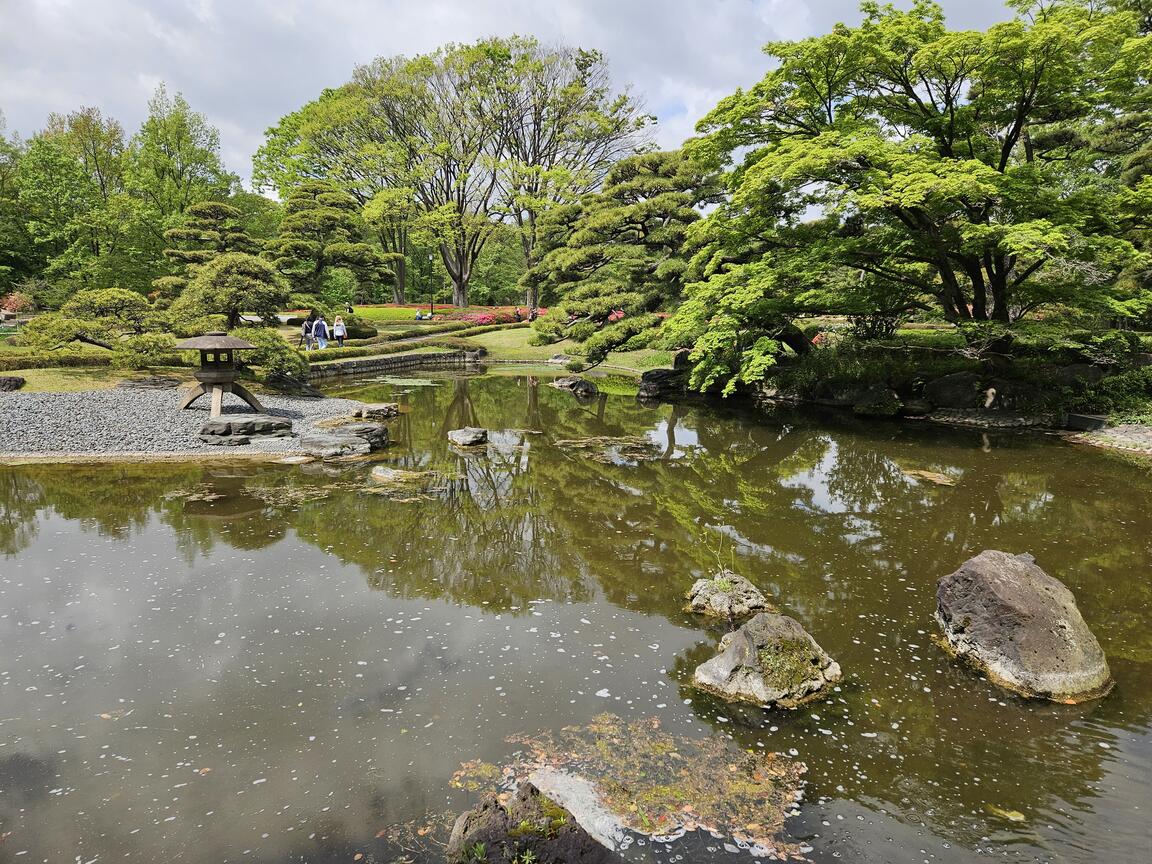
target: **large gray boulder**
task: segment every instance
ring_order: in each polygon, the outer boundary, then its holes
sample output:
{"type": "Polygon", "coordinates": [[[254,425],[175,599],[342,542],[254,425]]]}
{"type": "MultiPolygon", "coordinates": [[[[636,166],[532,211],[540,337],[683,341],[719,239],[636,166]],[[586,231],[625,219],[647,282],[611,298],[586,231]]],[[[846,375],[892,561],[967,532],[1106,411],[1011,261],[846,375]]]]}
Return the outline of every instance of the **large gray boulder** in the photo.
{"type": "Polygon", "coordinates": [[[20,376],[8,375],[0,376],[0,392],[13,392],[22,388],[26,384],[26,379],[20,376]]]}
{"type": "Polygon", "coordinates": [[[648,370],[642,373],[638,389],[637,397],[642,400],[672,400],[685,396],[688,378],[687,370],[683,368],[658,368],[648,370]]]}
{"type": "Polygon", "coordinates": [[[924,397],[936,407],[954,409],[973,409],[982,405],[985,398],[985,388],[982,389],[980,376],[972,372],[962,371],[943,376],[924,385],[924,397]]]}
{"type": "Polygon", "coordinates": [[[488,433],[486,429],[473,427],[466,427],[456,430],[452,430],[447,433],[447,437],[452,444],[463,447],[479,446],[487,443],[488,437],[488,433]]]}
{"type": "Polygon", "coordinates": [[[1105,695],[1114,686],[1104,653],[1077,608],[1074,596],[1062,583],[1039,568],[1030,555],[1016,555],[988,549],[962,564],[958,570],[941,578],[938,582],[936,619],[952,652],[984,673],[993,682],[1021,694],[1066,703],[1080,702],[1105,695]]]}
{"type": "Polygon", "coordinates": [[[348,423],[333,429],[315,429],[303,435],[300,440],[301,449],[309,455],[321,458],[334,458],[344,456],[366,455],[388,447],[389,440],[387,426],[375,423],[348,423]]]}
{"type": "Polygon", "coordinates": [[[702,614],[732,619],[743,618],[760,612],[773,610],[761,591],[746,578],[727,570],[722,570],[710,579],[700,579],[695,582],[687,595],[691,611],[702,614]]]}
{"type": "Polygon", "coordinates": [[[624,864],[624,858],[602,845],[580,826],[570,812],[543,794],[531,782],[522,782],[512,799],[504,805],[493,792],[488,794],[475,806],[456,819],[445,853],[449,862],[468,862],[472,864],[520,864],[527,859],[547,864],[624,864]]]}
{"type": "Polygon", "coordinates": [[[695,686],[732,701],[749,702],[766,707],[793,708],[820,697],[825,688],[841,679],[840,667],[793,618],[780,614],[765,612],[757,615],[734,632],[726,634],[720,642],[718,655],[702,664],[694,672],[695,686]]]}

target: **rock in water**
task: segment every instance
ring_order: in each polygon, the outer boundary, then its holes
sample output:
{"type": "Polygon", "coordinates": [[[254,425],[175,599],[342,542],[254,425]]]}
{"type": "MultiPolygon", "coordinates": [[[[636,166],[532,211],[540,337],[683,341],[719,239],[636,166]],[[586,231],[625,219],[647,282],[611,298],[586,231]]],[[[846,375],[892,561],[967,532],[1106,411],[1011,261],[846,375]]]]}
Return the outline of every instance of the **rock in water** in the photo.
{"type": "Polygon", "coordinates": [[[552,382],[552,386],[558,389],[564,389],[569,391],[579,398],[590,398],[595,396],[599,393],[598,389],[594,383],[582,377],[576,376],[563,376],[552,382]]]}
{"type": "Polygon", "coordinates": [[[486,444],[488,439],[488,433],[486,429],[471,427],[466,427],[449,431],[447,434],[449,441],[453,444],[464,447],[475,446],[486,444]]]}
{"type": "Polygon", "coordinates": [[[321,458],[331,458],[343,456],[364,455],[388,447],[389,437],[387,427],[381,424],[371,423],[347,423],[332,430],[312,430],[300,438],[300,447],[309,455],[321,458]]]}
{"type": "Polygon", "coordinates": [[[952,652],[985,673],[991,681],[1023,695],[1069,703],[1085,701],[1105,695],[1114,686],[1103,650],[1081,616],[1072,593],[1059,581],[1041,570],[1030,555],[1015,555],[987,549],[938,581],[936,619],[952,652]]]}
{"type": "Polygon", "coordinates": [[[528,851],[533,855],[528,860],[569,864],[623,864],[624,858],[603,846],[578,825],[570,812],[544,795],[530,782],[521,783],[516,796],[506,804],[501,804],[497,796],[490,793],[477,805],[456,819],[446,851],[448,860],[455,862],[487,862],[491,864],[509,864],[523,862],[528,851]]]}
{"type": "Polygon", "coordinates": [[[793,618],[779,614],[764,612],[757,615],[734,632],[726,634],[720,642],[718,655],[696,668],[693,682],[699,687],[731,701],[744,701],[768,707],[795,708],[818,697],[825,688],[841,678],[840,667],[793,618]]]}
{"type": "Polygon", "coordinates": [[[727,570],[723,570],[710,579],[700,579],[694,583],[687,596],[691,611],[703,614],[726,618],[742,618],[760,612],[773,610],[762,592],[747,579],[727,570]]]}

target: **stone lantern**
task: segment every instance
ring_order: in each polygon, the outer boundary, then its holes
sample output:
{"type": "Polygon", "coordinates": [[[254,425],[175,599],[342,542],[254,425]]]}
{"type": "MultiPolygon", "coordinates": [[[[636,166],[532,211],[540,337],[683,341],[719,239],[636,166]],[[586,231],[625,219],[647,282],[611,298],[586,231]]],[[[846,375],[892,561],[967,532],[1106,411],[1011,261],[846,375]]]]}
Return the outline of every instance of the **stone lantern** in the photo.
{"type": "Polygon", "coordinates": [[[257,347],[246,341],[218,332],[212,332],[205,335],[184,340],[175,345],[176,350],[199,350],[201,359],[201,367],[193,374],[199,383],[185,396],[180,406],[181,410],[186,409],[201,396],[211,394],[211,418],[221,415],[223,394],[233,393],[245,401],[258,413],[264,413],[264,409],[255,396],[236,380],[238,374],[233,351],[252,350],[257,347]]]}

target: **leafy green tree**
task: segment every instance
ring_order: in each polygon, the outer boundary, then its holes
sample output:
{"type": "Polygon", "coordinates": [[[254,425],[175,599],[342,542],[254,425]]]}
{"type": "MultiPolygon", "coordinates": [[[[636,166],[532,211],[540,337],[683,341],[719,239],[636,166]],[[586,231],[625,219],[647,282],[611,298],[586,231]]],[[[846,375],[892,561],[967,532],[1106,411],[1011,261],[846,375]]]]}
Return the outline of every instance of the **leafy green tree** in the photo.
{"type": "Polygon", "coordinates": [[[17,141],[11,141],[5,136],[4,114],[0,111],[0,293],[4,293],[18,282],[32,276],[43,268],[43,262],[29,232],[19,193],[20,161],[24,147],[17,141]]]}
{"type": "Polygon", "coordinates": [[[288,277],[295,291],[306,294],[322,295],[326,278],[333,269],[346,268],[356,275],[362,296],[371,295],[376,284],[393,276],[385,258],[373,245],[361,241],[363,226],[359,205],[354,197],[327,181],[313,180],[304,182],[292,191],[285,203],[278,237],[269,243],[264,254],[277,270],[288,277]]]}
{"type": "Polygon", "coordinates": [[[162,83],[149,102],[149,115],[132,141],[128,152],[127,173],[130,187],[151,211],[150,223],[156,240],[161,242],[169,221],[179,218],[190,205],[200,201],[226,199],[238,183],[238,178],[224,168],[220,156],[219,134],[203,114],[193,111],[182,95],[170,96],[162,83]]]}
{"type": "Polygon", "coordinates": [[[243,315],[254,315],[271,324],[277,321],[276,314],[289,296],[288,284],[272,265],[258,257],[239,252],[228,252],[216,257],[201,267],[189,284],[171,306],[173,316],[193,319],[205,316],[223,315],[228,330],[238,327],[243,315]]]}
{"type": "Polygon", "coordinates": [[[164,231],[164,238],[172,245],[163,250],[165,257],[183,269],[183,275],[161,277],[152,283],[164,298],[173,298],[182,291],[198,269],[220,255],[229,252],[256,253],[259,245],[243,230],[241,211],[231,205],[216,201],[203,201],[191,205],[186,209],[182,225],[164,231]]]}
{"type": "Polygon", "coordinates": [[[861,298],[843,290],[853,273],[889,313],[930,303],[952,321],[1008,321],[1054,303],[1118,315],[1143,309],[1146,298],[1117,289],[1117,274],[1134,260],[1135,248],[1123,237],[1114,159],[1093,147],[1091,131],[1115,119],[1148,84],[1152,44],[1131,12],[1086,0],[1016,1],[1017,17],[983,31],[948,31],[940,8],[928,0],[917,0],[909,11],[864,2],[865,21],[855,29],[838,24],[828,35],[766,46],[778,65],[753,87],[724,99],[702,122],[690,150],[698,158],[729,167],[730,197],[698,231],[705,245],[694,264],[700,280],[693,285],[681,332],[695,337],[697,362],[725,357],[701,372],[696,382],[757,378],[776,351],[769,334],[783,317],[811,312],[852,313],[861,298]]]}
{"type": "Polygon", "coordinates": [[[535,219],[542,210],[595,188],[616,159],[646,145],[644,130],[650,119],[631,96],[612,92],[605,62],[599,54],[567,48],[544,48],[529,38],[513,37],[445,47],[432,54],[413,58],[382,58],[356,70],[351,82],[280,120],[254,160],[254,179],[287,192],[303,178],[328,178],[366,204],[387,191],[368,216],[386,252],[409,256],[407,227],[418,221],[435,236],[441,260],[453,283],[454,303],[466,305],[474,268],[497,224],[508,218],[520,226],[526,260],[534,260],[535,219]]]}
{"type": "Polygon", "coordinates": [[[46,349],[55,349],[73,342],[79,342],[115,351],[123,338],[143,334],[148,331],[158,329],[161,323],[145,298],[136,292],[117,288],[103,289],[86,289],[76,292],[61,308],[59,312],[43,314],[34,318],[22,332],[20,339],[31,346],[46,349]]]}
{"type": "Polygon", "coordinates": [[[570,337],[582,343],[586,357],[593,363],[601,362],[609,352],[621,347],[636,348],[647,344],[661,325],[660,311],[670,310],[680,298],[688,257],[685,244],[689,227],[701,218],[700,206],[715,201],[720,191],[715,177],[679,151],[640,154],[619,162],[609,173],[602,191],[586,196],[580,204],[556,208],[541,222],[541,238],[548,248],[540,263],[525,275],[524,284],[537,289],[546,302],[557,297],[561,304],[537,322],[537,329],[550,338],[570,337]]]}

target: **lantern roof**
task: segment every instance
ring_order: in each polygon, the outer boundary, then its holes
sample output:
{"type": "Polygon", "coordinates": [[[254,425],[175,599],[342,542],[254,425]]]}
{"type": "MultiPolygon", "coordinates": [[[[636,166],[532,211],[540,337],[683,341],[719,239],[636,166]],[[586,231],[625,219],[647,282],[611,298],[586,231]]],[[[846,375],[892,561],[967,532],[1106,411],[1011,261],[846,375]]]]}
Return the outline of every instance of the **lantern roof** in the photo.
{"type": "Polygon", "coordinates": [[[242,350],[255,349],[256,346],[244,340],[219,332],[212,332],[199,336],[180,341],[174,346],[178,350],[242,350]]]}

